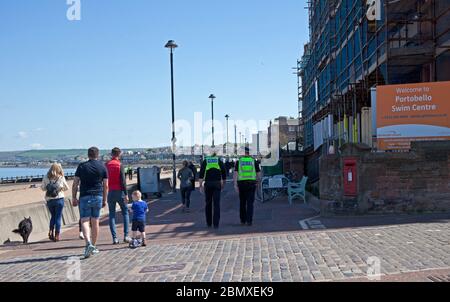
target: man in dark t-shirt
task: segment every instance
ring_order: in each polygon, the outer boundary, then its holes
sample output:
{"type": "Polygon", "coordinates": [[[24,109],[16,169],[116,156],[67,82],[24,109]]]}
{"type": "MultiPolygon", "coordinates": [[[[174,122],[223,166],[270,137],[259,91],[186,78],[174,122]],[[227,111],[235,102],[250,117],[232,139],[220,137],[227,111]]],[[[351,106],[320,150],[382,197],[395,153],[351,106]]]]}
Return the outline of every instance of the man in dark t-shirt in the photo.
{"type": "Polygon", "coordinates": [[[84,255],[87,258],[99,252],[95,246],[97,241],[99,229],[99,221],[101,209],[106,206],[108,190],[108,178],[107,171],[104,164],[98,160],[99,154],[99,148],[93,147],[88,150],[89,161],[80,164],[76,171],[72,189],[72,200],[74,206],[79,206],[82,229],[86,243],[86,247],[84,255]],[[80,192],[79,200],[77,199],[78,187],[80,192]],[[91,239],[91,227],[92,225],[92,242],[91,239]]]}

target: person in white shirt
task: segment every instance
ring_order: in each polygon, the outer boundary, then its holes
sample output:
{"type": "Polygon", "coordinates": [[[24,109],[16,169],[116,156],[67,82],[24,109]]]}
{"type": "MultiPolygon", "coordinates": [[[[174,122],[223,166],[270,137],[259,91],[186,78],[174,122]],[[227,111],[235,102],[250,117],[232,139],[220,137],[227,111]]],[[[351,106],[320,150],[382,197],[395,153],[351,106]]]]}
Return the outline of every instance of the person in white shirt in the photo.
{"type": "Polygon", "coordinates": [[[42,182],[41,189],[46,192],[45,198],[51,217],[48,236],[51,241],[59,242],[60,238],[61,224],[62,218],[62,214],[64,206],[65,191],[69,190],[68,185],[64,176],[64,172],[60,164],[54,163],[51,167],[48,172],[44,177],[42,182]]]}

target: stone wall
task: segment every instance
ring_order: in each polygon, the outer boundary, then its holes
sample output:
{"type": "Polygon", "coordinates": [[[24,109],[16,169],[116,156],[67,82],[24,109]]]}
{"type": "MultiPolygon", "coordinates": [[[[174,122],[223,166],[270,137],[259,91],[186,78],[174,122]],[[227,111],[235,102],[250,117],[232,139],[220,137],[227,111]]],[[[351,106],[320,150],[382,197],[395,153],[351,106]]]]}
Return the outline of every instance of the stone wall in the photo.
{"type": "Polygon", "coordinates": [[[342,147],[340,155],[324,156],[320,159],[320,193],[321,199],[336,201],[340,203],[353,200],[358,211],[363,213],[370,212],[409,212],[438,211],[450,211],[450,141],[444,142],[419,142],[413,143],[411,152],[405,153],[372,153],[369,148],[362,145],[349,144],[342,147]],[[356,176],[358,194],[357,198],[344,197],[343,176],[344,159],[350,157],[357,158],[357,178],[356,176]]]}
{"type": "MultiPolygon", "coordinates": [[[[50,214],[46,205],[43,201],[31,204],[23,205],[15,207],[0,209],[0,216],[1,225],[0,232],[0,245],[9,238],[12,241],[22,241],[22,239],[19,235],[12,233],[12,230],[17,228],[20,221],[21,221],[26,217],[31,217],[33,225],[33,231],[29,239],[31,243],[44,239],[49,228],[50,214]]],[[[62,225],[65,226],[71,225],[77,223],[79,219],[79,209],[73,207],[70,199],[66,199],[62,219],[62,225]]]]}
{"type": "Polygon", "coordinates": [[[319,182],[320,198],[325,200],[329,200],[338,201],[342,199],[342,173],[341,160],[339,156],[335,155],[329,155],[321,158],[319,166],[319,173],[320,177],[319,182]]]}

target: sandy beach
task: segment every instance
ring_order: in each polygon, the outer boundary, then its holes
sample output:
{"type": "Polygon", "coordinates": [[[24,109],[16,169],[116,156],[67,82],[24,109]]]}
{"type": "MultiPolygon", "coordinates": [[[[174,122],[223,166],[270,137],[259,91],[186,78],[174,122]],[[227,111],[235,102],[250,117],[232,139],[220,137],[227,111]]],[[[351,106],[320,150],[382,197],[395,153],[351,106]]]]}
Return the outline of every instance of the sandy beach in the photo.
{"type": "MultiPolygon", "coordinates": [[[[27,184],[20,184],[4,185],[0,186],[0,209],[33,203],[40,202],[44,203],[45,192],[40,189],[40,183],[29,183],[27,184]]],[[[67,183],[71,186],[73,182],[72,180],[67,183]]],[[[66,192],[66,196],[71,193],[70,192],[66,192]]]]}

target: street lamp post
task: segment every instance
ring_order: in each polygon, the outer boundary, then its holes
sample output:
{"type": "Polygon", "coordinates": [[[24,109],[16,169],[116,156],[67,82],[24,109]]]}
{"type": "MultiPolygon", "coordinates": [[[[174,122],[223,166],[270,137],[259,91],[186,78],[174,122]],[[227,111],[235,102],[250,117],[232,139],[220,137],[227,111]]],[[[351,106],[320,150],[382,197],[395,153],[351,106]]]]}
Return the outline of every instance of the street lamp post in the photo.
{"type": "Polygon", "coordinates": [[[210,100],[211,98],[211,102],[212,122],[212,148],[215,148],[214,135],[214,99],[216,99],[215,95],[213,94],[212,93],[209,97],[210,100]]]}
{"type": "Polygon", "coordinates": [[[235,140],[234,148],[234,152],[236,156],[237,154],[237,126],[235,123],[234,128],[234,142],[235,140]]]}
{"type": "Polygon", "coordinates": [[[229,135],[229,120],[230,116],[227,114],[226,116],[225,114],[226,122],[226,128],[227,126],[226,133],[227,136],[226,141],[226,155],[228,155],[228,151],[229,135]]]}
{"type": "Polygon", "coordinates": [[[169,40],[164,47],[170,49],[170,54],[171,76],[171,97],[172,119],[172,149],[173,171],[173,177],[172,181],[173,185],[173,192],[176,192],[176,157],[175,152],[176,148],[175,125],[175,116],[174,93],[174,79],[173,56],[174,48],[175,50],[178,46],[173,40],[169,40]]]}

